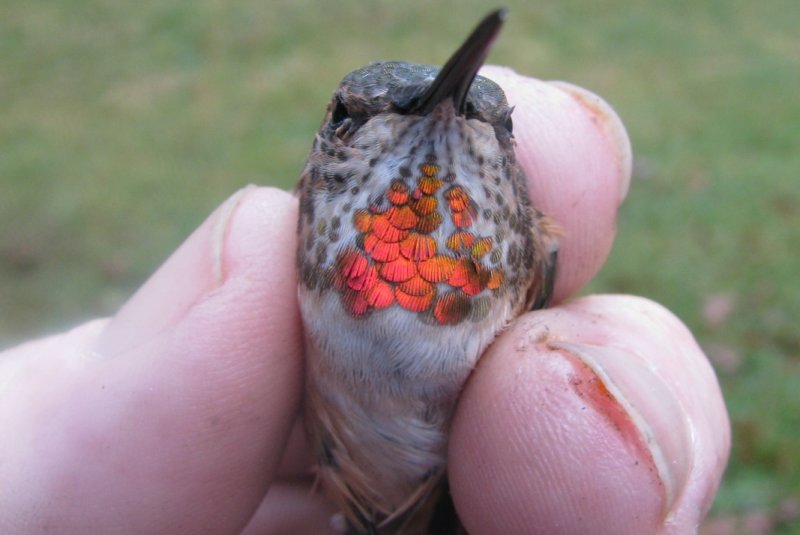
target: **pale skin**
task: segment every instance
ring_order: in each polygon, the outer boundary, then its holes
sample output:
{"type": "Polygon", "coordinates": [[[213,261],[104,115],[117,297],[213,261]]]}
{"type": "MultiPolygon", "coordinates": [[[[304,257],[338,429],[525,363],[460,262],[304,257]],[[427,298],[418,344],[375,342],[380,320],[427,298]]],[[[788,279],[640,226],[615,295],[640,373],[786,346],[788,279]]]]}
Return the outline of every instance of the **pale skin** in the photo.
{"type": "MultiPolygon", "coordinates": [[[[269,188],[249,188],[235,194],[194,232],[113,318],[92,321],[63,334],[35,340],[0,353],[0,533],[328,533],[332,510],[319,493],[310,493],[312,464],[299,423],[303,362],[294,261],[297,203],[291,194],[269,188]]],[[[536,205],[561,223],[563,234],[555,307],[518,318],[487,351],[461,395],[451,433],[449,477],[457,509],[469,533],[695,533],[713,498],[731,446],[728,418],[713,372],[685,326],[658,304],[632,296],[597,296],[567,301],[595,274],[605,260],[614,237],[617,210],[628,189],[631,155],[626,135],[616,116],[597,98],[574,87],[526,79],[496,68],[483,71],[503,86],[512,104],[519,158],[528,175],[536,205]]]]}

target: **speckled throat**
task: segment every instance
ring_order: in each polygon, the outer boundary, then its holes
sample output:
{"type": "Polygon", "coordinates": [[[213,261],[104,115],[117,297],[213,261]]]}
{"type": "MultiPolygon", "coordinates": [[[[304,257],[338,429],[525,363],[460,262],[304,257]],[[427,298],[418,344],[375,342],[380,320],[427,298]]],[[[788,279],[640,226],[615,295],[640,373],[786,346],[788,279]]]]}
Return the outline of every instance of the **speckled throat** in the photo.
{"type": "MultiPolygon", "coordinates": [[[[457,115],[451,101],[443,102],[428,115],[406,115],[387,111],[370,116],[356,131],[344,133],[327,123],[317,137],[303,177],[300,234],[302,244],[297,258],[302,282],[307,288],[341,293],[343,311],[359,318],[394,306],[417,313],[420,321],[451,325],[467,320],[479,320],[491,311],[491,300],[504,296],[518,306],[524,301],[532,266],[531,208],[528,203],[523,174],[515,161],[510,132],[502,125],[492,125],[475,112],[473,117],[457,115]]],[[[433,67],[394,62],[375,64],[346,77],[339,92],[352,91],[352,79],[363,79],[369,71],[392,75],[405,74],[411,85],[429,83],[436,71],[433,67]]],[[[468,100],[468,108],[481,111],[490,118],[510,113],[500,89],[493,82],[481,77],[472,89],[476,102],[468,100]],[[480,109],[487,101],[495,106],[491,109],[480,109]]]]}

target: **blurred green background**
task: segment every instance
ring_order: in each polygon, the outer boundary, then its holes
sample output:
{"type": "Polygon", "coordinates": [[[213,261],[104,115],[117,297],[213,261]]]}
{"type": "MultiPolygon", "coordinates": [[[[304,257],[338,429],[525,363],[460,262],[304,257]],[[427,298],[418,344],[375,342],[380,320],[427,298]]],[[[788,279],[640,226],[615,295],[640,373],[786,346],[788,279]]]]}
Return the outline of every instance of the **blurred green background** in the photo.
{"type": "MultiPolygon", "coordinates": [[[[38,2],[5,0],[0,5],[0,342],[2,346],[113,311],[222,200],[246,183],[293,186],[330,95],[345,72],[379,58],[441,63],[492,4],[481,2],[355,2],[167,0],[38,2]]],[[[625,119],[635,150],[635,179],[620,216],[619,233],[611,259],[587,291],[637,293],[662,302],[688,323],[716,366],[731,413],[735,444],[728,473],[704,533],[800,533],[800,282],[800,186],[800,10],[795,0],[634,2],[576,1],[509,2],[512,14],[490,60],[545,79],[569,80],[603,95],[625,119]]]]}

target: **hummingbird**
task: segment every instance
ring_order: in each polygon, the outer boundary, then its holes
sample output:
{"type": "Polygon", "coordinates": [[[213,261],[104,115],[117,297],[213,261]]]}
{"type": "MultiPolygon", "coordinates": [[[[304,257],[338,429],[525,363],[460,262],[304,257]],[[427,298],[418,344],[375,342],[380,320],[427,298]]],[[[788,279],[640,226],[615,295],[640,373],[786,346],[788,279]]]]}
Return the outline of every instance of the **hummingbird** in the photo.
{"type": "Polygon", "coordinates": [[[546,306],[553,291],[558,253],[557,224],[534,207],[528,195],[525,174],[515,159],[512,111],[500,86],[478,74],[507,14],[503,8],[486,16],[442,68],[396,61],[376,62],[346,74],[333,96],[299,181],[298,297],[304,326],[306,373],[304,419],[316,457],[318,481],[339,509],[342,531],[356,535],[444,533],[431,527],[437,507],[446,500],[446,456],[449,425],[460,391],[484,350],[509,322],[523,312],[546,306]]]}

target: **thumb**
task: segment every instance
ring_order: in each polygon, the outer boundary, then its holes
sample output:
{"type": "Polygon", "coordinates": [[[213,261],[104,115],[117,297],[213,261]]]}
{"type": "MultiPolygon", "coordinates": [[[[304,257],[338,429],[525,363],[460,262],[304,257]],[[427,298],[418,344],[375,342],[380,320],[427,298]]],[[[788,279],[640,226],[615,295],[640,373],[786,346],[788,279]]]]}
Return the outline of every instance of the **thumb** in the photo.
{"type": "Polygon", "coordinates": [[[293,258],[296,205],[291,195],[275,190],[248,188],[235,195],[203,223],[108,323],[94,322],[66,334],[10,350],[0,360],[0,377],[11,377],[13,386],[2,391],[0,425],[22,431],[0,447],[0,457],[17,461],[1,464],[0,526],[8,525],[3,512],[14,511],[14,523],[24,522],[26,533],[57,524],[62,532],[81,532],[90,524],[95,531],[110,532],[124,525],[131,532],[235,532],[244,526],[262,498],[275,471],[299,405],[302,373],[299,315],[296,308],[293,258]]]}
{"type": "Polygon", "coordinates": [[[482,358],[460,399],[451,434],[449,474],[455,503],[470,533],[506,533],[679,534],[694,533],[709,509],[723,473],[730,449],[730,424],[715,373],[687,328],[665,308],[643,298],[617,295],[595,296],[574,300],[561,306],[524,315],[502,334],[482,358]]]}

